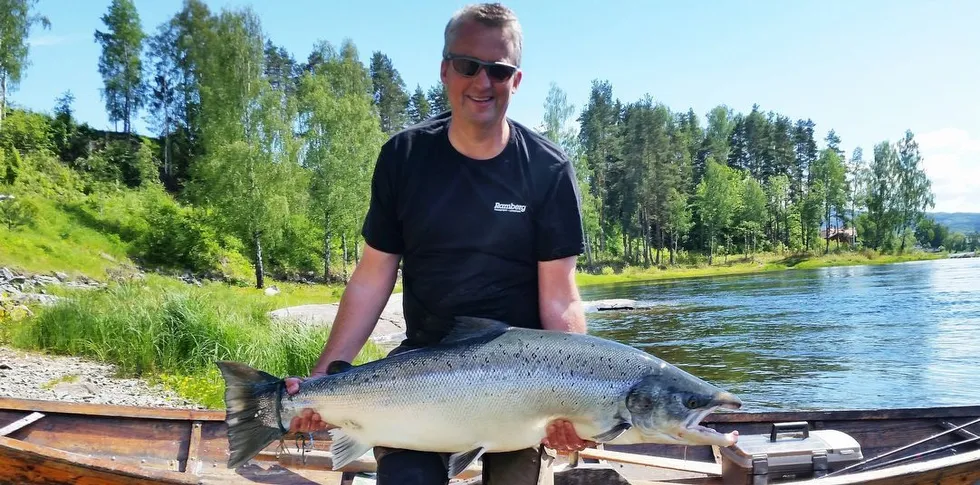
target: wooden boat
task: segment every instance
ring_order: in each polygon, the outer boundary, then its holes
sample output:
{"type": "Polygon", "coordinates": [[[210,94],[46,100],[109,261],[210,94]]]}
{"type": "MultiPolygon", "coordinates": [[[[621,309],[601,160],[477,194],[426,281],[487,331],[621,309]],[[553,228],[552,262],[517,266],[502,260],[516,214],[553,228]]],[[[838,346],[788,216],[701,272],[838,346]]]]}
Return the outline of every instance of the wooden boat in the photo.
{"type": "MultiPolygon", "coordinates": [[[[357,485],[375,482],[370,475],[375,465],[369,454],[339,471],[331,470],[328,435],[316,436],[301,453],[293,439],[271,445],[247,465],[232,471],[226,468],[227,447],[224,411],[210,411],[98,405],[0,398],[0,483],[142,484],[147,483],[191,484],[232,483],[357,485]]],[[[717,413],[702,422],[721,431],[738,430],[741,436],[770,433],[773,423],[805,422],[811,430],[834,429],[845,432],[859,441],[865,464],[825,477],[794,482],[833,485],[864,483],[879,485],[906,484],[972,484],[980,480],[980,406],[885,410],[717,413]]],[[[556,464],[556,484],[619,483],[637,485],[669,484],[724,485],[719,450],[713,448],[654,445],[629,445],[589,449],[570,457],[562,454],[556,464]]],[[[480,483],[478,463],[465,471],[455,482],[471,485],[480,483]]]]}

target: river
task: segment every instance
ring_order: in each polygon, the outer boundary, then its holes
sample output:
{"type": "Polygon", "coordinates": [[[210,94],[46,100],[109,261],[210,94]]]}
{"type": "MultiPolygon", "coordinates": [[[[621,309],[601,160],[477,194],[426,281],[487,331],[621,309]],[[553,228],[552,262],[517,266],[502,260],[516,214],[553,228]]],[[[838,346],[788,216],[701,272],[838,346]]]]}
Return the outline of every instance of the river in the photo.
{"type": "Polygon", "coordinates": [[[590,333],[633,345],[739,395],[745,403],[744,410],[893,408],[941,405],[980,405],[980,258],[924,261],[874,266],[858,266],[786,271],[753,275],[587,286],[580,289],[584,300],[629,298],[654,305],[646,310],[588,313],[590,333]]]}

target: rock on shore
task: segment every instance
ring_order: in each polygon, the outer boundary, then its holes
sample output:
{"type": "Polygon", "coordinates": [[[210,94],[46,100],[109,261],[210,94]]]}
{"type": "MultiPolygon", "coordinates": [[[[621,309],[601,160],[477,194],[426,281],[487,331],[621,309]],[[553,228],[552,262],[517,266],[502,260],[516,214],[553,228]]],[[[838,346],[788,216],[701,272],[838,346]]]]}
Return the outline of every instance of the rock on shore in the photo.
{"type": "Polygon", "coordinates": [[[186,408],[202,409],[203,407],[186,400],[160,387],[152,386],[141,380],[115,377],[115,370],[113,366],[74,357],[54,356],[24,351],[0,346],[0,397],[57,401],[155,407],[186,408]]]}

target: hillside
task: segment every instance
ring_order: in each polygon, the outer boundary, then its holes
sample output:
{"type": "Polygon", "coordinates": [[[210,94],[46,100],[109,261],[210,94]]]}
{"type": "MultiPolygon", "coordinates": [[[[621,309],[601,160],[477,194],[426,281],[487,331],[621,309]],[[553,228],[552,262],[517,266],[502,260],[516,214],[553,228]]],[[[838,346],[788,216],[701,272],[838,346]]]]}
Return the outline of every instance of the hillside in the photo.
{"type": "Polygon", "coordinates": [[[953,232],[959,232],[965,234],[976,232],[980,232],[980,213],[955,212],[957,213],[935,212],[937,213],[929,213],[937,222],[946,226],[953,232]]]}

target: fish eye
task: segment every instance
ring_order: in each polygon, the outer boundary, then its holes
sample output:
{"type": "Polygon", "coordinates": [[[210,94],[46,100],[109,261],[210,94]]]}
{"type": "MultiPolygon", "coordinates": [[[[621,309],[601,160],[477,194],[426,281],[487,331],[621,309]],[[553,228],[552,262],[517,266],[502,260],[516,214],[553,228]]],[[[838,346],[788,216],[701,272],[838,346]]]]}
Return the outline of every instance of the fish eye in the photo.
{"type": "Polygon", "coordinates": [[[690,409],[694,409],[700,407],[700,401],[697,396],[689,396],[685,403],[686,407],[690,409]]]}

